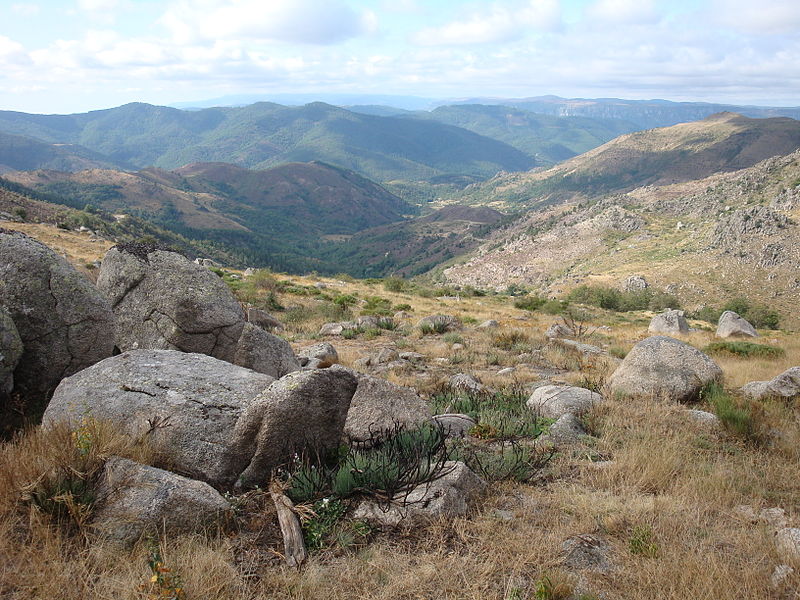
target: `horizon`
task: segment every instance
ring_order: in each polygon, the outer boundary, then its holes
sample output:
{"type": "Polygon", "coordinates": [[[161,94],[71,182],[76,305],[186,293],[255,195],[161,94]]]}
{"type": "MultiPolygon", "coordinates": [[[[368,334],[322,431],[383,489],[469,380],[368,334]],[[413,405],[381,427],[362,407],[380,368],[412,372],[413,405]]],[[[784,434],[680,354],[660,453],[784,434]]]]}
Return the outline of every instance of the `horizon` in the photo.
{"type": "Polygon", "coordinates": [[[744,0],[661,1],[657,0],[483,0],[424,3],[417,0],[272,0],[265,4],[250,0],[99,0],[19,0],[0,9],[0,109],[43,114],[69,114],[109,108],[135,102],[166,106],[196,104],[231,96],[313,95],[414,96],[432,99],[558,97],[570,99],[612,98],[776,107],[800,107],[800,4],[782,0],[766,0],[755,7],[744,0]]]}

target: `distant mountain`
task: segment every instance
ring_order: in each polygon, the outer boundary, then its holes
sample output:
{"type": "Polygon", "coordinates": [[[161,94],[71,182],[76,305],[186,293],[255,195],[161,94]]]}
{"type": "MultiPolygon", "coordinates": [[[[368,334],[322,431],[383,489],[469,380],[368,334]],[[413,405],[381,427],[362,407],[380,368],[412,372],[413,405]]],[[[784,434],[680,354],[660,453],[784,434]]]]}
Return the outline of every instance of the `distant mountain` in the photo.
{"type": "Polygon", "coordinates": [[[314,102],[322,102],[346,108],[358,105],[379,105],[404,110],[426,110],[433,107],[436,101],[434,99],[415,96],[367,94],[335,94],[319,93],[307,94],[248,94],[230,95],[204,100],[181,102],[170,104],[171,107],[182,109],[196,109],[218,107],[239,107],[261,102],[269,102],[292,106],[299,106],[314,102]]]}
{"type": "Polygon", "coordinates": [[[779,117],[781,116],[800,119],[800,107],[773,107],[738,105],[697,102],[675,102],[664,100],[629,100],[614,98],[586,99],[567,99],[555,96],[543,96],[521,99],[495,98],[472,98],[442,102],[441,105],[466,104],[501,105],[509,106],[536,113],[565,117],[586,117],[596,119],[613,119],[625,121],[633,124],[637,130],[669,126],[684,122],[696,121],[720,112],[733,112],[755,118],[779,117]]]}
{"type": "Polygon", "coordinates": [[[109,168],[117,165],[97,153],[77,145],[48,143],[24,136],[0,133],[0,174],[10,171],[44,168],[71,171],[93,168],[109,168]]]}
{"type": "Polygon", "coordinates": [[[611,119],[554,116],[538,114],[518,108],[499,105],[464,104],[439,107],[429,113],[411,113],[418,118],[428,118],[463,128],[488,137],[502,141],[535,158],[537,165],[552,165],[594,148],[622,134],[634,131],[638,128],[630,122],[611,119]]]}
{"type": "Polygon", "coordinates": [[[354,234],[362,230],[403,220],[412,208],[400,199],[373,182],[346,170],[317,162],[287,164],[264,171],[250,171],[234,165],[216,163],[196,164],[174,171],[151,168],[134,173],[105,170],[91,170],[74,173],[42,171],[8,173],[7,178],[75,208],[83,208],[88,204],[108,212],[130,214],[143,218],[187,238],[217,245],[236,257],[236,263],[296,271],[340,272],[346,269],[341,264],[326,261],[325,248],[338,236],[354,234]]]}
{"type": "Polygon", "coordinates": [[[502,175],[485,182],[471,186],[463,193],[463,199],[474,204],[499,203],[521,204],[532,206],[595,197],[602,194],[623,192],[644,185],[661,185],[699,179],[720,171],[728,172],[751,166],[771,156],[789,154],[800,146],[800,121],[788,118],[753,119],[730,113],[719,113],[701,121],[627,134],[550,169],[502,175]]]}
{"type": "Polygon", "coordinates": [[[410,120],[396,117],[359,114],[318,102],[299,107],[289,107],[265,102],[238,108],[214,108],[192,111],[134,103],[111,109],[73,115],[37,115],[0,110],[0,132],[32,137],[48,143],[78,144],[107,157],[110,162],[142,168],[152,166],[169,169],[196,162],[230,162],[246,168],[264,169],[283,163],[319,160],[355,171],[376,181],[423,180],[443,175],[490,176],[501,170],[514,171],[529,169],[535,162],[526,154],[502,142],[456,127],[432,121],[410,120]]]}

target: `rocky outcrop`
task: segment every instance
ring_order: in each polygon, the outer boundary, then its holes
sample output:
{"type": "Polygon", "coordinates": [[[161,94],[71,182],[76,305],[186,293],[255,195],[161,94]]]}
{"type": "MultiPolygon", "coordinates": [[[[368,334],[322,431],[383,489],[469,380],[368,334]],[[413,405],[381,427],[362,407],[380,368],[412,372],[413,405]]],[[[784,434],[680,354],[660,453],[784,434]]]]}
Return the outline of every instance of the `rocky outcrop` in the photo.
{"type": "Polygon", "coordinates": [[[447,384],[454,390],[458,392],[463,392],[475,394],[479,394],[486,391],[486,387],[473,375],[465,373],[458,373],[450,377],[447,384]]]}
{"type": "Polygon", "coordinates": [[[666,309],[664,312],[653,317],[648,327],[648,332],[653,333],[671,335],[681,335],[689,333],[689,326],[684,315],[684,311],[678,310],[666,309]]]}
{"type": "Polygon", "coordinates": [[[735,312],[731,311],[724,311],[720,317],[718,323],[718,327],[716,331],[716,336],[721,338],[736,337],[758,337],[757,331],[750,323],[735,312]]]}
{"type": "Polygon", "coordinates": [[[23,347],[21,339],[12,318],[6,310],[0,307],[0,400],[12,392],[13,386],[13,373],[23,352],[23,347]]]}
{"type": "Polygon", "coordinates": [[[547,418],[557,419],[566,414],[581,415],[587,413],[594,405],[603,401],[603,397],[599,394],[590,390],[580,387],[561,385],[545,385],[535,389],[526,404],[532,410],[541,416],[547,418]]]}
{"type": "Polygon", "coordinates": [[[200,353],[231,362],[236,354],[238,341],[245,324],[244,312],[222,279],[211,271],[190,261],[178,253],[155,249],[139,244],[126,244],[110,248],[103,260],[97,284],[98,288],[110,301],[117,319],[117,346],[123,351],[138,349],[166,349],[200,353]]]}
{"type": "Polygon", "coordinates": [[[380,378],[351,371],[358,379],[358,384],[351,402],[344,429],[344,434],[348,440],[363,444],[380,438],[395,431],[399,427],[405,429],[413,429],[423,424],[432,417],[426,402],[411,388],[395,384],[380,378]]]}
{"type": "Polygon", "coordinates": [[[621,287],[624,292],[640,292],[649,288],[649,284],[643,276],[639,275],[631,275],[622,283],[621,287]]]}
{"type": "Polygon", "coordinates": [[[339,359],[338,353],[336,349],[332,344],[326,342],[322,342],[302,349],[298,352],[298,357],[302,366],[308,366],[311,360],[315,368],[326,368],[338,363],[339,359]]]}
{"type": "Polygon", "coordinates": [[[250,323],[246,323],[243,328],[236,347],[236,352],[231,362],[237,365],[278,378],[299,369],[301,365],[287,341],[250,323]]]}
{"type": "Polygon", "coordinates": [[[24,234],[0,230],[0,306],[4,307],[12,319],[24,349],[14,372],[14,390],[24,402],[24,409],[28,416],[35,418],[40,415],[53,391],[61,380],[111,355],[114,343],[114,318],[108,301],[83,277],[70,265],[46,246],[24,234]]]}
{"type": "Polygon", "coordinates": [[[158,464],[216,486],[226,486],[235,482],[252,457],[254,432],[241,432],[237,426],[243,413],[275,379],[204,355],[168,350],[135,350],[107,359],[64,380],[57,389],[45,413],[44,422],[68,421],[76,426],[84,417],[112,422],[124,433],[135,439],[146,439],[159,457],[158,464]]]}
{"type": "Polygon", "coordinates": [[[545,336],[549,339],[568,338],[574,335],[573,330],[565,324],[557,323],[552,323],[545,332],[545,336]]]}
{"type": "Polygon", "coordinates": [[[720,380],[723,372],[708,356],[691,346],[673,338],[662,336],[652,336],[635,345],[609,379],[610,391],[613,395],[661,399],[667,399],[683,402],[696,399],[703,386],[712,381],[720,380]]]}
{"type": "Polygon", "coordinates": [[[448,462],[444,464],[445,475],[427,484],[421,484],[406,495],[396,497],[388,507],[380,505],[372,501],[364,501],[355,509],[354,518],[364,520],[388,527],[411,527],[435,518],[460,516],[467,513],[470,501],[485,489],[486,483],[462,462],[448,462]]]}
{"type": "Polygon", "coordinates": [[[246,310],[246,320],[250,323],[268,331],[282,331],[284,328],[283,324],[276,318],[263,310],[251,307],[246,310]]]}
{"type": "Polygon", "coordinates": [[[139,464],[127,459],[112,457],[106,464],[94,492],[97,498],[92,518],[92,526],[103,538],[130,547],[145,534],[157,535],[163,532],[169,535],[194,532],[226,520],[231,516],[231,506],[217,491],[206,483],[186,478],[164,470],[139,464]]]}
{"type": "Polygon", "coordinates": [[[788,400],[798,398],[800,398],[800,367],[792,367],[770,380],[750,382],[741,388],[742,393],[752,398],[759,399],[774,397],[788,400]]]}

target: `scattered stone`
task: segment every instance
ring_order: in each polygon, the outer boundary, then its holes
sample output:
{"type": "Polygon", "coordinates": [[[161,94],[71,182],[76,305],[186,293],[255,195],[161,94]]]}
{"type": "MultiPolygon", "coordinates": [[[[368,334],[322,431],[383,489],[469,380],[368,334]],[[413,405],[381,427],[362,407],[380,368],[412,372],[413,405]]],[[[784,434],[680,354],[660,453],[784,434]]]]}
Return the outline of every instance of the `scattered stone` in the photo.
{"type": "Polygon", "coordinates": [[[98,288],[111,302],[117,321],[117,346],[123,351],[135,349],[166,349],[201,353],[232,362],[237,351],[237,345],[245,324],[244,311],[224,281],[214,273],[177,253],[136,247],[132,251],[128,246],[119,245],[110,249],[105,255],[97,282],[98,288]]]}
{"type": "Polygon", "coordinates": [[[250,277],[254,275],[256,271],[254,268],[250,267],[249,267],[244,270],[244,274],[246,277],[250,277]]]}
{"type": "Polygon", "coordinates": [[[745,384],[741,389],[742,393],[750,397],[757,399],[761,399],[773,397],[788,400],[794,399],[800,397],[800,367],[792,367],[768,381],[756,381],[745,384]]]}
{"type": "Polygon", "coordinates": [[[453,351],[457,352],[464,349],[465,345],[461,343],[453,343],[451,347],[453,351]]]}
{"type": "Polygon", "coordinates": [[[246,316],[247,321],[250,323],[268,331],[282,331],[284,328],[283,324],[273,316],[263,310],[251,307],[247,309],[246,316]]]}
{"type": "Polygon", "coordinates": [[[11,316],[7,311],[0,306],[0,400],[5,395],[10,394],[13,388],[13,373],[23,352],[23,347],[21,339],[11,316]]]}
{"type": "Polygon", "coordinates": [[[350,371],[357,379],[357,387],[352,399],[344,428],[344,434],[348,439],[362,444],[382,437],[398,428],[413,429],[428,421],[432,417],[427,403],[411,388],[395,384],[381,378],[350,371]]]}
{"type": "Polygon", "coordinates": [[[568,339],[552,339],[550,343],[555,346],[576,351],[585,356],[597,356],[606,354],[605,350],[597,346],[589,344],[583,343],[568,339]]]}
{"type": "Polygon", "coordinates": [[[704,384],[722,379],[722,371],[708,356],[690,345],[670,337],[660,336],[652,336],[636,344],[609,379],[611,393],[616,395],[648,398],[667,399],[683,402],[695,400],[704,384]]]}
{"type": "Polygon", "coordinates": [[[450,387],[454,388],[454,389],[471,393],[481,393],[486,391],[485,386],[477,380],[474,376],[463,373],[459,373],[450,377],[449,382],[450,387]]]}
{"type": "Polygon", "coordinates": [[[580,534],[568,538],[562,545],[564,556],[564,565],[571,569],[586,570],[604,574],[610,572],[613,567],[610,560],[610,546],[606,540],[600,536],[589,534],[580,534]]]}
{"type": "MultiPolygon", "coordinates": [[[[315,359],[317,362],[314,368],[327,368],[339,362],[339,358],[337,350],[332,344],[325,342],[321,342],[308,347],[304,348],[299,351],[298,356],[302,361],[303,358],[310,359],[315,359]]],[[[308,366],[307,363],[302,366],[308,366]]]]}
{"type": "Polygon", "coordinates": [[[293,371],[300,369],[300,364],[287,341],[250,323],[245,323],[236,348],[236,352],[231,362],[235,364],[270,376],[275,378],[279,378],[293,371]]]}
{"type": "MultiPolygon", "coordinates": [[[[22,399],[24,416],[37,420],[56,386],[63,379],[111,355],[114,347],[114,317],[108,302],[89,281],[79,274],[69,263],[46,246],[22,233],[0,230],[0,304],[10,317],[23,348],[14,371],[14,390],[22,399]]],[[[16,425],[17,415],[0,418],[0,431],[16,425]]],[[[7,340],[15,338],[4,318],[7,340]]],[[[18,352],[9,348],[7,360],[18,352]]]]}
{"type": "Polygon", "coordinates": [[[716,429],[722,426],[719,419],[715,414],[705,411],[694,409],[686,409],[685,414],[693,421],[699,425],[711,429],[716,429]]]}
{"type": "Polygon", "coordinates": [[[784,587],[789,577],[794,574],[795,570],[789,565],[782,564],[775,567],[771,576],[770,579],[771,586],[775,589],[780,589],[784,587]]]}
{"type": "Polygon", "coordinates": [[[516,372],[516,369],[513,367],[507,367],[502,369],[497,372],[497,375],[510,375],[516,372]]]}
{"type": "Polygon", "coordinates": [[[684,311],[680,310],[676,310],[666,309],[664,312],[653,317],[647,330],[652,333],[660,333],[670,335],[681,335],[689,332],[689,326],[684,316],[684,311]]]}
{"type": "Polygon", "coordinates": [[[566,325],[561,323],[552,323],[545,332],[545,336],[550,339],[563,338],[567,338],[575,335],[572,329],[566,325]]]}
{"type": "Polygon", "coordinates": [[[146,439],[160,458],[159,464],[216,486],[233,484],[251,459],[254,448],[251,440],[257,431],[241,431],[239,424],[242,414],[273,381],[272,377],[203,355],[169,350],[136,350],[106,359],[62,381],[56,390],[44,416],[44,424],[66,421],[77,427],[85,418],[113,422],[121,431],[135,439],[146,439]]]}
{"type": "Polygon", "coordinates": [[[640,292],[645,290],[649,288],[649,284],[643,276],[639,275],[631,275],[623,282],[622,286],[622,290],[626,292],[640,292]]]}
{"type": "Polygon", "coordinates": [[[168,535],[196,532],[225,520],[231,516],[231,505],[213,488],[206,483],[186,478],[164,470],[139,464],[125,458],[113,457],[107,461],[96,489],[97,503],[93,512],[92,525],[105,539],[130,547],[145,534],[157,535],[165,530],[168,535]]]}
{"type": "Polygon", "coordinates": [[[321,282],[316,282],[315,284],[314,282],[314,287],[321,290],[327,289],[328,286],[325,283],[321,282]]]}
{"type": "Polygon", "coordinates": [[[543,417],[558,419],[566,414],[581,415],[589,411],[594,405],[603,401],[603,397],[599,394],[585,388],[563,385],[544,385],[535,389],[527,402],[527,406],[543,417]]]}
{"type": "Polygon", "coordinates": [[[468,415],[457,413],[446,413],[433,416],[431,421],[443,430],[444,435],[451,438],[463,438],[468,435],[470,430],[477,425],[477,421],[468,415]]]}
{"type": "Polygon", "coordinates": [[[718,327],[716,331],[716,336],[721,338],[736,337],[759,337],[759,335],[754,327],[750,323],[733,311],[724,311],[720,317],[718,323],[718,327]]]}
{"type": "Polygon", "coordinates": [[[457,330],[461,329],[462,325],[461,321],[457,317],[449,315],[431,315],[423,318],[417,323],[417,327],[421,329],[428,327],[433,328],[435,330],[440,328],[444,332],[457,330]]]}
{"type": "Polygon", "coordinates": [[[403,320],[410,319],[412,315],[409,312],[405,311],[399,311],[395,313],[394,312],[393,319],[396,320],[403,320]]]}
{"type": "Polygon", "coordinates": [[[580,419],[574,414],[568,412],[559,417],[556,422],[552,424],[546,437],[557,448],[578,443],[583,438],[588,435],[580,419]]]}
{"type": "Polygon", "coordinates": [[[323,324],[319,331],[319,336],[340,336],[346,330],[351,330],[356,328],[355,322],[333,322],[329,323],[323,324]]]}
{"type": "Polygon", "coordinates": [[[776,531],[776,547],[782,559],[788,562],[792,562],[800,560],[800,528],[790,528],[786,527],[776,531]]]}
{"type": "Polygon", "coordinates": [[[483,322],[476,327],[479,329],[491,329],[498,328],[499,326],[499,322],[493,319],[490,319],[483,322]]]}
{"type": "Polygon", "coordinates": [[[421,524],[428,520],[443,517],[461,516],[467,513],[469,502],[486,488],[486,483],[462,462],[448,461],[445,465],[445,475],[427,484],[421,484],[406,495],[395,497],[392,504],[386,507],[371,501],[364,501],[356,508],[353,518],[372,522],[385,527],[409,527],[421,524]]]}
{"type": "Polygon", "coordinates": [[[758,516],[759,521],[767,524],[774,529],[777,530],[788,527],[789,522],[784,509],[779,507],[775,507],[771,508],[766,508],[761,510],[758,516]]]}
{"type": "Polygon", "coordinates": [[[402,360],[408,361],[413,363],[426,361],[427,357],[426,355],[420,353],[408,351],[399,353],[399,358],[402,360]]]}

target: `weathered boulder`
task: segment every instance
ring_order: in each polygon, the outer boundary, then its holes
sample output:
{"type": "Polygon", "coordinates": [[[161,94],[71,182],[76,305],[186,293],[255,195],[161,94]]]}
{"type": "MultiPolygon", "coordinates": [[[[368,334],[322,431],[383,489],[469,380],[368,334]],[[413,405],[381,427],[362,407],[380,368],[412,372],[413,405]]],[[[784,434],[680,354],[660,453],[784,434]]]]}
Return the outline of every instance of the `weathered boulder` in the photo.
{"type": "Polygon", "coordinates": [[[714,430],[721,427],[721,423],[719,419],[715,414],[705,411],[693,409],[686,409],[684,414],[693,422],[698,425],[709,430],[714,430]]]}
{"type": "Polygon", "coordinates": [[[469,431],[477,425],[477,421],[468,415],[457,413],[446,413],[433,416],[430,421],[442,430],[445,436],[451,438],[465,438],[469,433],[469,431]]]}
{"type": "Polygon", "coordinates": [[[23,346],[23,352],[14,371],[14,386],[25,404],[26,413],[34,418],[41,414],[51,393],[63,378],[81,370],[112,354],[114,342],[114,318],[108,301],[66,261],[43,244],[21,233],[0,230],[0,306],[4,307],[12,319],[23,346]]]}
{"type": "Polygon", "coordinates": [[[421,484],[405,495],[394,498],[390,507],[383,506],[371,501],[364,501],[355,509],[354,518],[364,520],[388,527],[410,527],[434,518],[462,516],[466,514],[471,500],[485,489],[486,483],[463,463],[452,461],[445,463],[445,475],[427,484],[421,484]]]}
{"type": "Polygon", "coordinates": [[[775,535],[775,539],[776,547],[782,559],[788,561],[800,561],[800,528],[795,528],[785,527],[778,530],[775,535]]]}
{"type": "Polygon", "coordinates": [[[407,429],[416,428],[430,419],[431,414],[427,404],[412,388],[398,385],[381,378],[351,371],[358,379],[358,384],[352,399],[344,428],[344,434],[349,440],[363,444],[380,438],[400,427],[407,429]]]}
{"type": "Polygon", "coordinates": [[[336,322],[326,323],[322,325],[318,333],[321,336],[340,336],[346,330],[356,329],[356,325],[355,322],[350,321],[348,322],[336,322]]]}
{"type": "Polygon", "coordinates": [[[444,315],[438,314],[436,315],[431,315],[423,318],[417,323],[417,327],[423,330],[430,329],[433,331],[441,333],[461,329],[462,325],[461,321],[457,317],[450,315],[444,315]]]}
{"type": "Polygon", "coordinates": [[[136,439],[146,438],[160,458],[159,465],[220,487],[232,484],[247,466],[253,455],[255,432],[243,431],[238,426],[243,413],[274,380],[269,376],[203,355],[169,350],[136,350],[109,358],[62,381],[56,390],[44,416],[45,423],[67,421],[75,425],[88,418],[113,422],[120,430],[136,439]]]}
{"type": "Polygon", "coordinates": [[[653,317],[647,330],[652,333],[660,333],[670,335],[681,335],[689,332],[689,326],[684,316],[684,311],[667,309],[664,312],[653,317]]]}
{"type": "Polygon", "coordinates": [[[298,357],[302,366],[307,366],[309,359],[317,361],[314,368],[327,368],[339,362],[339,358],[337,350],[332,344],[325,342],[321,342],[308,347],[302,348],[298,353],[298,357]],[[306,359],[305,364],[303,364],[303,359],[306,359]]]}
{"type": "Polygon", "coordinates": [[[594,357],[606,354],[604,349],[594,345],[576,341],[569,339],[555,338],[550,340],[548,346],[551,347],[560,348],[579,353],[586,357],[594,357]]]}
{"type": "Polygon", "coordinates": [[[471,393],[481,393],[486,391],[485,386],[472,375],[464,373],[459,373],[450,377],[449,382],[449,386],[455,390],[471,393]]]}
{"type": "Polygon", "coordinates": [[[6,395],[10,394],[13,388],[13,373],[23,352],[23,344],[12,318],[10,314],[0,306],[0,400],[6,395]]]}
{"type": "Polygon", "coordinates": [[[603,401],[603,397],[598,393],[581,387],[562,385],[545,385],[536,388],[526,403],[529,408],[543,417],[557,419],[566,414],[582,415],[590,410],[594,405],[603,401]]]}
{"type": "Polygon", "coordinates": [[[121,244],[110,249],[104,257],[97,283],[98,288],[111,302],[117,321],[117,346],[123,351],[135,349],[167,349],[201,353],[232,362],[237,351],[237,345],[245,323],[245,317],[241,306],[222,279],[211,271],[174,252],[159,250],[140,244],[121,244]]]}
{"type": "Polygon", "coordinates": [[[493,319],[489,319],[477,325],[477,329],[494,329],[499,327],[499,322],[493,319]]]}
{"type": "Polygon", "coordinates": [[[92,517],[92,527],[104,538],[125,546],[131,546],[145,534],[157,535],[162,532],[172,535],[195,532],[231,517],[231,506],[216,490],[206,483],[186,478],[164,470],[139,464],[127,459],[113,457],[107,461],[95,490],[97,500],[92,517]]]}
{"type": "Polygon", "coordinates": [[[766,381],[756,381],[745,384],[741,389],[742,393],[752,398],[759,399],[773,397],[787,399],[800,398],[800,367],[792,367],[770,380],[766,381]]]}
{"type": "Polygon", "coordinates": [[[359,382],[351,370],[336,365],[326,369],[293,372],[276,381],[253,400],[237,424],[236,434],[246,440],[254,440],[255,446],[250,463],[240,477],[240,485],[262,485],[268,482],[273,469],[286,463],[294,453],[301,453],[310,448],[322,452],[337,448],[341,441],[352,400],[359,382]]]}
{"type": "Polygon", "coordinates": [[[550,427],[546,437],[554,446],[559,447],[575,444],[588,435],[579,417],[572,413],[568,412],[560,416],[550,427]]]}
{"type": "Polygon", "coordinates": [[[623,291],[628,292],[638,292],[646,290],[649,286],[646,280],[643,276],[639,275],[631,275],[622,283],[621,287],[623,291]]]}
{"type": "Polygon", "coordinates": [[[273,316],[263,310],[251,307],[246,310],[246,319],[248,322],[268,331],[282,331],[284,328],[283,324],[273,316]]]}
{"type": "Polygon", "coordinates": [[[690,345],[670,337],[660,336],[652,336],[636,344],[611,376],[609,381],[611,393],[624,396],[655,398],[666,398],[678,401],[690,401],[696,399],[703,386],[710,382],[720,380],[723,372],[708,356],[690,345]]]}
{"type": "Polygon", "coordinates": [[[563,338],[568,338],[574,335],[574,333],[572,329],[566,325],[561,323],[552,323],[545,332],[545,336],[550,339],[563,338]]]}
{"type": "Polygon", "coordinates": [[[718,327],[716,331],[716,336],[721,338],[734,337],[758,337],[759,335],[754,327],[746,320],[733,311],[724,311],[720,317],[718,323],[718,327]]]}
{"type": "Polygon", "coordinates": [[[250,323],[246,323],[243,328],[237,344],[236,351],[232,361],[235,364],[277,378],[281,377],[293,371],[300,369],[300,364],[291,347],[287,341],[250,323]]]}

